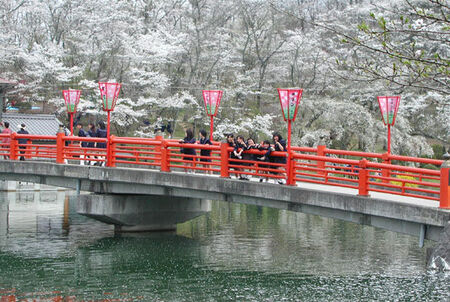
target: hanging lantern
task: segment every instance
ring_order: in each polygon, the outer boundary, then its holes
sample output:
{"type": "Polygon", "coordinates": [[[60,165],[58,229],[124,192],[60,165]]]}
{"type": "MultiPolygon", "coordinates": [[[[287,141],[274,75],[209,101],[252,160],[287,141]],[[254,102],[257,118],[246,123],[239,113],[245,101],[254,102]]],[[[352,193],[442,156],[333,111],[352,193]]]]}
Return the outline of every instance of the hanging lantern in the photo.
{"type": "Polygon", "coordinates": [[[72,114],[76,112],[77,108],[77,106],[79,103],[81,91],[79,90],[74,90],[68,89],[70,90],[63,90],[63,95],[65,102],[66,107],[69,114],[72,113],[72,114]]]}
{"type": "Polygon", "coordinates": [[[122,84],[118,83],[111,83],[99,82],[99,87],[101,95],[103,110],[106,111],[113,111],[115,107],[119,94],[122,84]]]}
{"type": "Polygon", "coordinates": [[[203,90],[202,92],[203,96],[204,104],[207,116],[216,116],[218,111],[218,108],[220,104],[221,98],[223,94],[223,91],[219,90],[203,90]]]}
{"type": "Polygon", "coordinates": [[[379,106],[383,121],[385,125],[394,125],[399,106],[400,100],[400,96],[379,96],[377,97],[379,105],[379,106]]]}
{"type": "Polygon", "coordinates": [[[278,88],[279,99],[280,101],[283,117],[285,121],[295,121],[296,115],[297,115],[298,107],[301,97],[303,89],[284,89],[278,88]]]}

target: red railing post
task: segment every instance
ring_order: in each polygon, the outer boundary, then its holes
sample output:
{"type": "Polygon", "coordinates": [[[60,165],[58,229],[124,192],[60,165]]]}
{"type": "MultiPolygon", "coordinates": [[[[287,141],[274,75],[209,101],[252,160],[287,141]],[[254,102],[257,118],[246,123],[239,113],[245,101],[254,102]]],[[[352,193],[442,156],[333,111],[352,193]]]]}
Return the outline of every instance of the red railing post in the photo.
{"type": "Polygon", "coordinates": [[[16,138],[16,133],[14,132],[10,134],[10,159],[13,160],[17,160],[18,156],[17,157],[18,149],[18,142],[16,138]]]}
{"type": "Polygon", "coordinates": [[[25,152],[25,158],[27,159],[31,159],[32,157],[32,142],[31,140],[27,140],[25,152]]]}
{"type": "Polygon", "coordinates": [[[164,140],[162,135],[157,135],[156,137],[155,135],[155,140],[159,141],[162,143],[155,146],[155,153],[158,153],[155,156],[155,163],[157,163],[161,164],[162,152],[161,154],[162,148],[162,144],[163,140],[164,140]]]}
{"type": "Polygon", "coordinates": [[[224,178],[228,178],[229,176],[229,158],[228,147],[229,147],[228,143],[224,142],[221,142],[221,177],[224,178]]]}
{"type": "MultiPolygon", "coordinates": [[[[317,147],[317,155],[319,156],[323,156],[327,155],[325,153],[326,146],[324,145],[320,145],[318,146],[317,147]]],[[[325,168],[325,162],[323,161],[318,161],[317,164],[317,168],[320,169],[324,170],[325,168]]],[[[323,175],[327,173],[324,171],[318,171],[318,173],[323,175]]]]}
{"type": "Polygon", "coordinates": [[[359,185],[358,189],[359,189],[358,195],[366,197],[370,196],[368,192],[369,192],[368,183],[368,171],[366,170],[367,164],[368,161],[364,158],[363,159],[359,161],[359,171],[358,175],[359,179],[359,185]]]}
{"type": "MultiPolygon", "coordinates": [[[[391,164],[391,162],[390,157],[388,152],[387,152],[382,155],[382,159],[384,164],[391,164]]],[[[382,177],[390,177],[390,170],[388,169],[382,169],[382,177]]],[[[382,182],[385,183],[389,183],[389,180],[385,179],[383,179],[382,182]]]]}
{"type": "Polygon", "coordinates": [[[441,166],[440,173],[440,203],[439,207],[445,209],[450,209],[450,160],[446,160],[441,166]]]}
{"type": "Polygon", "coordinates": [[[107,153],[108,151],[107,157],[106,167],[116,167],[116,163],[115,160],[116,156],[115,152],[116,152],[115,144],[114,139],[115,141],[115,136],[111,134],[107,143],[109,144],[109,148],[107,148],[107,153]]]}
{"type": "Polygon", "coordinates": [[[58,132],[56,138],[56,163],[64,164],[64,144],[63,137],[66,135],[62,132],[58,132]]]}
{"type": "Polygon", "coordinates": [[[166,140],[162,140],[161,153],[161,162],[160,171],[163,172],[170,172],[169,161],[169,154],[168,143],[166,140]]]}
{"type": "Polygon", "coordinates": [[[287,185],[291,185],[294,186],[296,185],[295,174],[295,161],[293,156],[294,152],[290,152],[289,154],[288,152],[288,166],[289,164],[288,174],[287,185]]]}

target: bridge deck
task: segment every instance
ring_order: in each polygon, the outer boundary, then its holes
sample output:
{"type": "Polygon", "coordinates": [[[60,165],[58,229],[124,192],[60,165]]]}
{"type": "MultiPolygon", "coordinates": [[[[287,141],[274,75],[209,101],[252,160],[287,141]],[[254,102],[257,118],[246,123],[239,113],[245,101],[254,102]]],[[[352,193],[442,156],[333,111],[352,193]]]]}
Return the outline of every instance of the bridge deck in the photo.
{"type": "Polygon", "coordinates": [[[437,240],[444,227],[450,219],[450,210],[439,208],[439,201],[375,192],[370,192],[370,197],[357,196],[359,190],[335,186],[298,182],[296,186],[289,186],[263,182],[256,178],[250,181],[226,178],[204,174],[188,174],[181,171],[163,172],[153,169],[118,167],[114,168],[72,165],[26,161],[0,161],[0,180],[18,180],[70,188],[78,188],[83,191],[99,194],[144,195],[150,196],[167,196],[219,200],[264,206],[324,216],[388,229],[417,236],[424,233],[423,229],[426,229],[425,238],[437,240]]]}
{"type": "MultiPolygon", "coordinates": [[[[368,199],[376,199],[412,205],[439,209],[439,202],[432,200],[413,197],[398,195],[391,194],[379,192],[370,192],[368,199]]],[[[354,195],[358,195],[358,190],[356,189],[342,187],[330,185],[324,185],[305,182],[297,182],[297,184],[293,186],[296,187],[318,191],[328,192],[332,191],[336,193],[354,195]]],[[[189,174],[192,175],[196,175],[208,177],[215,177],[219,178],[219,175],[206,175],[202,173],[189,174]]],[[[250,181],[253,182],[259,182],[259,178],[251,178],[250,181]]],[[[181,172],[172,172],[179,174],[186,174],[181,172]]],[[[450,212],[450,210],[441,209],[444,211],[450,212]]],[[[272,179],[270,183],[276,183],[272,179]]],[[[245,180],[238,180],[241,181],[245,183],[245,180]]]]}

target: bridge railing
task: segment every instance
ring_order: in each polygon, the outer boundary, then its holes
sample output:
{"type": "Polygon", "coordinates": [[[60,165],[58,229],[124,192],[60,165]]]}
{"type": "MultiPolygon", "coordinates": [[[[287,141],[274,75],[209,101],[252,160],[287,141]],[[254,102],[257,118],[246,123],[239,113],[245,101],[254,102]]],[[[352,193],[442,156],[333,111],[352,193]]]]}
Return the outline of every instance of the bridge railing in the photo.
{"type": "Polygon", "coordinates": [[[139,167],[157,169],[163,172],[194,172],[226,177],[238,177],[244,179],[256,177],[263,181],[285,181],[292,186],[299,182],[304,182],[352,188],[358,190],[359,195],[367,196],[372,192],[378,192],[429,199],[440,201],[440,208],[450,208],[448,167],[429,169],[414,167],[419,164],[426,164],[440,167],[444,161],[437,160],[376,153],[328,149],[324,146],[312,147],[292,147],[290,156],[285,152],[271,152],[271,161],[263,159],[265,152],[256,150],[245,151],[241,159],[231,156],[233,149],[226,143],[213,142],[214,145],[184,144],[174,139],[165,141],[162,137],[150,138],[136,138],[111,136],[110,141],[105,138],[87,138],[72,136],[66,136],[62,133],[52,136],[25,135],[13,133],[10,135],[0,134],[0,158],[18,159],[48,160],[64,163],[77,161],[86,164],[105,164],[110,167],[139,167]],[[201,155],[201,150],[210,150],[210,156],[201,155]],[[187,155],[184,151],[191,150],[187,155]]]}
{"type": "Polygon", "coordinates": [[[320,184],[324,184],[358,189],[359,195],[368,196],[370,191],[436,200],[440,200],[440,176],[441,172],[437,170],[426,169],[397,165],[380,163],[369,161],[365,158],[358,160],[295,153],[293,156],[292,166],[295,181],[307,182],[320,184]],[[389,171],[389,176],[382,175],[384,170],[389,171]]]}

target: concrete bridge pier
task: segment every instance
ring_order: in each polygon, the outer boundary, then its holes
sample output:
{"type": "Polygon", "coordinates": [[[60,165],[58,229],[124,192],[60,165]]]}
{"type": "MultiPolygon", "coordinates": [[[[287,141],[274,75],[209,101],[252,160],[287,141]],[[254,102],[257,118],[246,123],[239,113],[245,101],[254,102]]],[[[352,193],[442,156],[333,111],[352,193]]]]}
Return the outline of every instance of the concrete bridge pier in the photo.
{"type": "Polygon", "coordinates": [[[2,180],[0,180],[0,191],[7,191],[8,189],[8,181],[2,180]]]}
{"type": "Polygon", "coordinates": [[[450,221],[448,221],[441,235],[440,241],[438,241],[437,245],[433,248],[429,248],[427,251],[427,262],[428,268],[439,271],[443,272],[444,271],[450,271],[450,221]]]}
{"type": "Polygon", "coordinates": [[[79,195],[77,199],[77,213],[115,226],[116,231],[121,232],[160,231],[175,230],[177,224],[187,221],[211,211],[211,204],[210,200],[195,198],[176,197],[170,196],[111,194],[93,194],[89,195],[79,195]]]}

